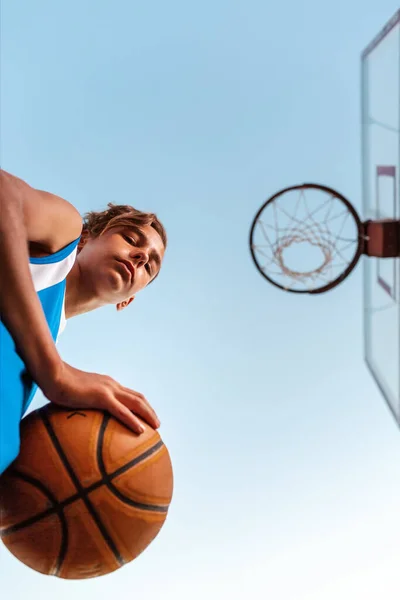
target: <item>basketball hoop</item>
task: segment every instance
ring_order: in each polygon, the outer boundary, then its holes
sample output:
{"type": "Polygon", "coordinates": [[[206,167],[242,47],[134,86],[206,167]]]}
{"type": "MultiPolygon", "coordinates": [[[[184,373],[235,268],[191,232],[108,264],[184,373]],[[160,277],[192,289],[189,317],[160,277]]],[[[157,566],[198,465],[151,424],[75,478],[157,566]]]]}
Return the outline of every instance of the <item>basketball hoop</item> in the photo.
{"type": "Polygon", "coordinates": [[[325,292],[340,284],[354,269],[362,254],[382,258],[400,256],[400,221],[391,219],[362,221],[353,206],[343,195],[328,187],[311,183],[285,188],[266,201],[256,214],[251,227],[250,236],[250,249],[253,260],[258,270],[270,283],[288,292],[313,294],[325,292]]]}

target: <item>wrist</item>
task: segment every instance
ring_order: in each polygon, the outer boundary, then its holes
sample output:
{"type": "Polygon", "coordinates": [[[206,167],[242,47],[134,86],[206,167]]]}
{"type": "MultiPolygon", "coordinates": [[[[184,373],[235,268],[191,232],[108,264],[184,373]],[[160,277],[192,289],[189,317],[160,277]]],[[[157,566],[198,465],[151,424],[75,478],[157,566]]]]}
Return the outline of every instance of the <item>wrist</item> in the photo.
{"type": "Polygon", "coordinates": [[[32,365],[30,368],[31,375],[45,396],[51,395],[53,390],[57,387],[58,382],[61,380],[63,368],[63,362],[57,352],[56,354],[49,356],[41,356],[37,364],[32,365]]]}

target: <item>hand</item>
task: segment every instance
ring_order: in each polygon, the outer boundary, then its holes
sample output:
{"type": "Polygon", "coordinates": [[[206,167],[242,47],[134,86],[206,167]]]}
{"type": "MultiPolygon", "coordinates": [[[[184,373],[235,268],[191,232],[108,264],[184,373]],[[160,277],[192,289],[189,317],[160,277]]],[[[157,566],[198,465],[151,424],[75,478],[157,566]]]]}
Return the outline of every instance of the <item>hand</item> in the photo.
{"type": "Polygon", "coordinates": [[[157,415],[143,395],[123,386],[108,376],[81,371],[63,362],[58,373],[42,390],[47,399],[56,404],[67,407],[80,409],[87,408],[105,410],[119,420],[136,433],[142,433],[144,429],[140,421],[133,413],[137,414],[156,430],[160,425],[157,415]]]}

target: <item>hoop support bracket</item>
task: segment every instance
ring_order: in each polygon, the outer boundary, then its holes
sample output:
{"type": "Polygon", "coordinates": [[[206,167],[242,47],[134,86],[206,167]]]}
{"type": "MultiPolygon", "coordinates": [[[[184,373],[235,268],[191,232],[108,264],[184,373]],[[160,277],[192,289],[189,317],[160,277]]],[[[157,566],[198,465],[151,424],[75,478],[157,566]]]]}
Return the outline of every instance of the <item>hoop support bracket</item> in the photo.
{"type": "Polygon", "coordinates": [[[364,235],[364,239],[363,254],[371,257],[384,258],[394,258],[400,256],[400,220],[387,219],[381,220],[368,220],[363,223],[364,235]]]}

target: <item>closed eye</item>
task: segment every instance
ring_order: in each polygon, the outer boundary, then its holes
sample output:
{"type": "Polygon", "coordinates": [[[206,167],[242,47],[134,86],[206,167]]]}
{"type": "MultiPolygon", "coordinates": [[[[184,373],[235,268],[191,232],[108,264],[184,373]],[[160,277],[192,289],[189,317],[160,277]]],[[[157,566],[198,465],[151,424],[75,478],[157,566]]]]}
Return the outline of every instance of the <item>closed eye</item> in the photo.
{"type": "Polygon", "coordinates": [[[123,235],[124,239],[128,241],[131,245],[135,245],[136,243],[133,239],[128,236],[124,234],[123,235]]]}

